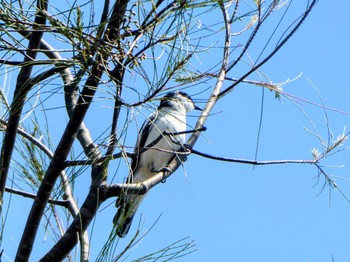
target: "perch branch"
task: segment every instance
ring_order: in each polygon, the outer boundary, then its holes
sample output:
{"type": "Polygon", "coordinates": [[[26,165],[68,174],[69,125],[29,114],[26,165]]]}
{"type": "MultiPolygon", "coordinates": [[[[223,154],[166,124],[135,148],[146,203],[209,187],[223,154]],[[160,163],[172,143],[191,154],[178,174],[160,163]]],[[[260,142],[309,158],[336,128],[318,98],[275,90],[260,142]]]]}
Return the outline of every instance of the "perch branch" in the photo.
{"type": "Polygon", "coordinates": [[[251,160],[234,158],[224,157],[215,156],[195,150],[196,149],[189,149],[191,153],[210,159],[215,160],[227,162],[231,162],[244,164],[257,165],[266,165],[287,164],[315,164],[319,162],[319,161],[322,157],[310,160],[269,160],[265,161],[251,160]]]}

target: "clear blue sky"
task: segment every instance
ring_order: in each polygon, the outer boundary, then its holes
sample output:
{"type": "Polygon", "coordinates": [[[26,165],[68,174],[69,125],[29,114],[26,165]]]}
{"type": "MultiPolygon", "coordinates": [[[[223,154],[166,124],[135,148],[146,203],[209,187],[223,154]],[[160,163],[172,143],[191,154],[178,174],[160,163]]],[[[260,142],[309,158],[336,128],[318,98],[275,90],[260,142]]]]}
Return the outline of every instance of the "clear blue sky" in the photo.
{"type": "MultiPolygon", "coordinates": [[[[298,261],[333,261],[350,261],[350,203],[337,191],[326,186],[323,191],[324,180],[313,166],[292,164],[257,167],[239,164],[218,162],[191,155],[186,164],[169,179],[152,190],[142,205],[132,227],[129,237],[120,241],[117,248],[121,250],[127,244],[136,228],[138,220],[142,214],[142,233],[151,227],[160,215],[159,220],[126,261],[148,254],[186,237],[185,243],[193,240],[197,251],[176,261],[238,261],[242,262],[273,261],[291,262],[298,261]]],[[[312,13],[292,39],[262,70],[274,83],[287,81],[303,73],[301,77],[283,87],[285,92],[319,104],[321,98],[327,107],[350,113],[350,94],[348,72],[350,65],[348,50],[350,40],[347,28],[349,1],[343,0],[334,3],[320,1],[312,13]]],[[[210,118],[206,124],[208,130],[195,146],[197,150],[220,156],[254,159],[262,104],[262,91],[260,87],[240,85],[216,105],[213,112],[217,114],[210,118]]],[[[311,148],[321,148],[318,138],[306,130],[314,129],[303,113],[289,99],[276,100],[273,94],[265,90],[263,115],[258,154],[258,160],[303,159],[312,159],[311,148]]],[[[328,110],[326,116],[322,108],[306,102],[301,102],[297,105],[306,112],[324,138],[328,136],[326,117],[335,139],[349,123],[350,115],[328,110]]],[[[91,252],[93,262],[99,249],[105,242],[111,229],[115,210],[112,199],[101,209],[93,226],[92,246],[97,246],[91,252]]],[[[350,198],[349,168],[350,151],[345,150],[321,161],[325,165],[345,167],[324,168],[333,176],[343,193],[350,198]]],[[[11,258],[19,239],[15,235],[10,242],[3,243],[7,255],[11,258]]],[[[31,204],[30,199],[20,203],[13,199],[24,211],[31,204]]],[[[87,171],[85,177],[79,177],[77,185],[86,183],[89,176],[87,171]]],[[[44,233],[37,240],[38,247],[44,240],[44,233]]],[[[33,252],[33,262],[42,254],[33,252]]],[[[88,122],[94,132],[93,122],[94,115],[88,122]]],[[[287,14],[297,18],[296,10],[287,14]]],[[[250,54],[253,60],[258,56],[251,50],[250,54]]],[[[190,118],[189,122],[194,124],[195,118],[190,118]]],[[[83,193],[78,203],[83,201],[83,193]]],[[[252,79],[258,79],[256,74],[252,79]]]]}

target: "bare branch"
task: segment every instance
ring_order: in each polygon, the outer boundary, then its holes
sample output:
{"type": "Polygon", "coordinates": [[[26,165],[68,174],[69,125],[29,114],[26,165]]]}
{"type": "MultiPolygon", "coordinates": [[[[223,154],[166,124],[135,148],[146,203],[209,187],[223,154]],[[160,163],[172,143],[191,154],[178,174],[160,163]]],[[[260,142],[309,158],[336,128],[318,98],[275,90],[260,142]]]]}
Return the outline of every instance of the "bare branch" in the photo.
{"type": "Polygon", "coordinates": [[[127,157],[132,158],[134,157],[134,153],[126,152],[120,152],[115,154],[103,157],[93,160],[89,159],[83,160],[79,160],[65,161],[65,165],[66,167],[73,166],[79,166],[95,164],[99,164],[105,162],[106,160],[110,161],[111,160],[117,159],[123,157],[127,157]]]}
{"type": "MultiPolygon", "coordinates": [[[[36,195],[34,194],[29,193],[24,191],[12,188],[6,187],[5,186],[5,191],[11,193],[28,198],[33,199],[35,199],[36,195]]],[[[67,208],[69,207],[69,201],[65,200],[57,200],[49,198],[48,203],[59,206],[67,208]]]]}
{"type": "MultiPolygon", "coordinates": [[[[203,128],[204,124],[215,104],[218,100],[220,91],[227,72],[228,66],[230,49],[231,41],[231,26],[228,13],[222,1],[219,1],[218,3],[222,12],[224,21],[225,29],[225,46],[224,44],[222,63],[218,78],[214,88],[209,99],[198,120],[194,129],[197,130],[203,128]]],[[[193,133],[189,139],[188,138],[187,144],[192,147],[195,144],[200,134],[199,132],[197,133],[193,133]]]]}
{"type": "Polygon", "coordinates": [[[255,165],[265,165],[286,164],[314,164],[318,163],[321,157],[316,159],[308,160],[271,160],[263,161],[253,160],[241,159],[225,157],[221,157],[215,156],[205,153],[193,149],[189,149],[191,153],[210,159],[214,160],[237,163],[255,165]]]}
{"type": "MultiPolygon", "coordinates": [[[[13,151],[18,127],[26,96],[31,87],[28,83],[33,67],[34,66],[28,65],[29,66],[22,67],[18,76],[9,118],[8,123],[8,127],[6,130],[2,145],[0,157],[1,164],[0,175],[0,213],[2,212],[3,200],[3,195],[5,188],[8,173],[13,151]]],[[[34,32],[31,36],[28,46],[28,49],[24,58],[24,62],[29,62],[35,60],[37,53],[36,49],[39,47],[43,32],[34,32]]],[[[46,0],[37,0],[37,11],[33,28],[37,28],[46,23],[46,18],[42,14],[42,10],[46,10],[48,4],[46,0]]]]}
{"type": "MultiPolygon", "coordinates": [[[[74,90],[70,88],[74,82],[72,75],[66,64],[70,62],[69,60],[63,60],[59,53],[43,39],[40,39],[40,51],[44,53],[47,57],[51,58],[56,67],[57,68],[51,69],[52,73],[60,73],[65,85],[65,89],[69,91],[74,90]],[[62,65],[57,62],[62,60],[62,65]]],[[[67,200],[67,207],[73,216],[75,218],[79,211],[78,206],[74,198],[71,190],[69,181],[64,171],[60,172],[61,181],[63,186],[65,202],[67,200]]],[[[83,122],[80,127],[80,132],[78,132],[77,138],[81,143],[87,155],[94,155],[90,152],[95,152],[97,150],[91,149],[92,140],[90,134],[85,126],[83,122]]],[[[35,138],[20,129],[18,129],[19,134],[28,139],[37,146],[47,155],[52,159],[53,155],[51,151],[35,138]]],[[[87,260],[89,249],[89,240],[87,232],[84,232],[81,241],[81,245],[82,259],[87,260]]],[[[68,92],[65,93],[67,108],[72,109],[68,112],[73,112],[73,108],[72,104],[76,105],[76,101],[74,98],[74,94],[68,92]]],[[[50,70],[39,75],[32,79],[31,84],[37,83],[50,74],[50,70]]],[[[31,32],[22,30],[18,32],[27,38],[30,38],[31,32]]],[[[5,121],[1,120],[1,124],[8,126],[5,121]]]]}
{"type": "Polygon", "coordinates": [[[169,72],[166,79],[164,79],[162,84],[148,96],[143,100],[128,106],[133,107],[141,105],[145,103],[146,103],[152,99],[163,90],[163,89],[166,85],[172,78],[176,72],[178,70],[182,68],[187,61],[191,58],[192,54],[190,54],[187,56],[182,60],[177,63],[176,64],[172,70],[173,71],[169,72]]]}
{"type": "MultiPolygon", "coordinates": [[[[91,172],[92,181],[88,196],[86,198],[80,210],[79,215],[74,220],[64,235],[44,257],[39,261],[63,260],[75,246],[81,233],[85,231],[95,215],[101,203],[99,196],[101,186],[105,183],[107,172],[108,164],[105,165],[93,164],[91,172]]],[[[128,0],[120,0],[115,3],[107,29],[106,41],[112,41],[120,38],[120,26],[123,20],[128,0]]],[[[102,69],[98,66],[103,66],[103,62],[107,59],[107,53],[102,56],[98,56],[98,65],[92,72],[84,88],[87,88],[87,94],[84,96],[85,104],[81,105],[82,100],[77,105],[71,118],[72,119],[79,107],[84,107],[92,101],[92,98],[99,83],[100,78],[102,74],[102,69]]],[[[79,112],[79,116],[85,115],[86,111],[84,112],[79,112]]],[[[64,162],[61,162],[62,166],[63,167],[64,162]]],[[[61,149],[59,145],[57,149],[61,149]]],[[[35,221],[36,224],[39,221],[35,221]]]]}
{"type": "Polygon", "coordinates": [[[251,68],[248,72],[241,77],[233,84],[226,88],[222,91],[220,93],[218,96],[221,97],[228,93],[229,92],[234,89],[235,85],[236,86],[249,76],[251,74],[256,71],[263,65],[273,57],[288,41],[300,27],[310,13],[313,8],[316,4],[318,0],[313,0],[310,5],[304,13],[300,20],[287,36],[278,44],[274,50],[259,63],[251,68]]]}
{"type": "MultiPolygon", "coordinates": [[[[74,218],[78,215],[79,209],[76,201],[73,196],[68,177],[67,176],[64,170],[60,173],[61,182],[64,192],[63,201],[49,199],[48,202],[49,203],[63,206],[67,208],[74,218]]],[[[35,145],[51,159],[52,159],[54,155],[49,148],[44,145],[41,141],[36,138],[20,128],[19,127],[18,132],[21,136],[25,138],[35,145]]],[[[82,253],[88,253],[89,241],[87,232],[84,232],[81,243],[82,247],[82,253]]],[[[17,194],[34,199],[36,195],[31,194],[13,189],[5,188],[6,191],[17,194]],[[25,193],[26,195],[22,195],[25,193]]],[[[0,124],[6,129],[7,122],[1,119],[0,120],[0,124]]]]}
{"type": "Polygon", "coordinates": [[[101,166],[93,166],[91,177],[100,177],[100,179],[94,180],[90,188],[88,195],[85,200],[82,206],[78,215],[70,226],[67,230],[64,235],[44,257],[39,261],[44,262],[55,261],[60,261],[64,259],[74,247],[78,241],[79,234],[85,231],[95,215],[101,203],[102,203],[99,197],[101,188],[100,185],[102,184],[104,168],[101,166]]]}
{"type": "Polygon", "coordinates": [[[64,168],[64,163],[69,153],[74,140],[80,129],[81,124],[96,92],[96,88],[99,84],[99,80],[102,74],[101,68],[98,65],[93,68],[91,75],[87,80],[77,104],[68,123],[61,140],[58,145],[52,160],[48,168],[38,191],[37,196],[31,209],[17,253],[16,260],[21,261],[25,261],[29,256],[31,252],[39,224],[51,192],[58,177],[64,168]]]}

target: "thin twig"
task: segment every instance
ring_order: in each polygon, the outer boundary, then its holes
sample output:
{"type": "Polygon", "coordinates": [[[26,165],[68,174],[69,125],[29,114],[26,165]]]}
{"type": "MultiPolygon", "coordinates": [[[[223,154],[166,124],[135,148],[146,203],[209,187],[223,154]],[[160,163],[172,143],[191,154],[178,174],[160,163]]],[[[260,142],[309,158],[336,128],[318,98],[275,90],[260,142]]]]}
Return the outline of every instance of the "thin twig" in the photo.
{"type": "Polygon", "coordinates": [[[257,70],[263,65],[271,59],[288,41],[300,27],[313,8],[316,4],[318,0],[313,0],[310,5],[305,12],[298,23],[297,24],[287,36],[278,44],[274,50],[259,63],[251,68],[248,72],[241,77],[234,83],[220,92],[219,97],[223,96],[229,92],[234,89],[235,85],[236,86],[249,76],[251,74],[257,70]]]}
{"type": "MultiPolygon", "coordinates": [[[[28,198],[35,199],[36,195],[28,192],[16,189],[7,187],[5,187],[5,191],[11,193],[28,198]]],[[[68,208],[69,204],[69,201],[65,200],[57,200],[49,198],[48,203],[55,205],[60,206],[67,208],[68,208]]]]}
{"type": "Polygon", "coordinates": [[[213,156],[213,155],[201,152],[194,149],[190,149],[191,153],[210,159],[227,162],[231,162],[244,164],[257,165],[265,165],[286,164],[314,164],[319,162],[320,158],[309,160],[270,160],[264,161],[252,160],[233,158],[225,157],[213,156]]]}
{"type": "Polygon", "coordinates": [[[121,152],[114,154],[111,156],[107,156],[92,160],[90,159],[83,160],[79,160],[65,161],[65,165],[66,167],[73,166],[79,166],[86,165],[97,164],[105,162],[107,160],[111,160],[120,158],[126,156],[132,158],[134,157],[134,153],[126,152],[121,152]]]}

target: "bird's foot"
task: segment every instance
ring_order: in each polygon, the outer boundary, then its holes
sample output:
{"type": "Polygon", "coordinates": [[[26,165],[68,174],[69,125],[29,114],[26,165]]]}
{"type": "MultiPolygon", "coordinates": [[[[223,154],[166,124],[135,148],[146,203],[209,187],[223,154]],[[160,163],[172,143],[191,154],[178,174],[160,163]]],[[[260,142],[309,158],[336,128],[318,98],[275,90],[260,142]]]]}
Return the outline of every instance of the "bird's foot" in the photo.
{"type": "MultiPolygon", "coordinates": [[[[164,175],[170,173],[171,171],[169,167],[167,166],[159,170],[152,170],[152,172],[156,173],[163,172],[164,175]]],[[[166,178],[164,178],[161,182],[161,183],[165,183],[166,182],[166,178]]]]}

